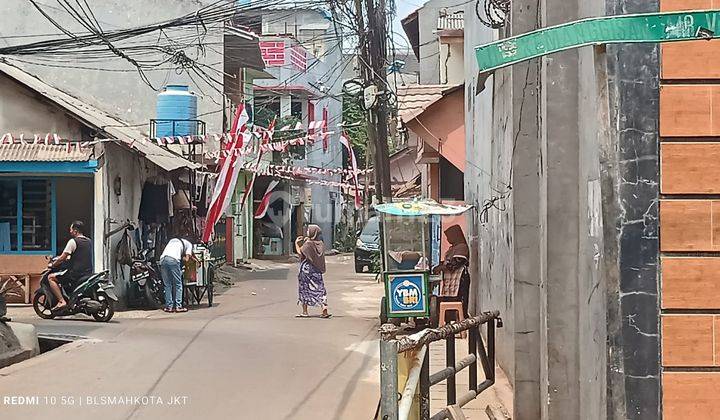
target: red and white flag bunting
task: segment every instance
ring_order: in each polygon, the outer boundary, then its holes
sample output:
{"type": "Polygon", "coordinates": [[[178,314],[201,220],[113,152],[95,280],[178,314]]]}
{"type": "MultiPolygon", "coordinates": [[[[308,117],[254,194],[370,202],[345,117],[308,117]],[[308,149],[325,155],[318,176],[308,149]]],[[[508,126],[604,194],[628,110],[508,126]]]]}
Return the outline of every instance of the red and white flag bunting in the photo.
{"type": "MultiPolygon", "coordinates": [[[[230,153],[229,157],[221,160],[221,167],[220,174],[215,187],[208,212],[202,238],[203,242],[208,242],[214,230],[215,225],[227,207],[233,194],[241,166],[238,162],[239,156],[234,153],[230,153]]],[[[235,117],[231,129],[232,136],[235,140],[230,149],[231,152],[242,147],[244,143],[244,138],[243,134],[246,130],[249,117],[246,111],[244,104],[241,104],[236,111],[235,117]]]]}
{"type": "MultiPolygon", "coordinates": [[[[257,175],[261,175],[290,180],[294,181],[298,181],[298,177],[288,173],[276,170],[268,166],[267,167],[256,169],[258,170],[246,169],[253,172],[257,175]]],[[[310,179],[302,179],[302,182],[309,184],[336,187],[349,190],[356,188],[353,184],[333,181],[310,179]]]]}
{"type": "Polygon", "coordinates": [[[39,135],[34,135],[32,140],[26,140],[24,134],[22,134],[18,137],[14,137],[11,133],[5,133],[0,139],[0,144],[7,144],[38,145],[36,144],[53,145],[69,144],[78,145],[84,147],[88,146],[90,142],[73,141],[61,139],[58,134],[51,133],[47,133],[44,137],[39,135]]]}
{"type": "Polygon", "coordinates": [[[353,150],[349,140],[343,132],[340,137],[340,141],[343,146],[347,149],[351,164],[352,174],[352,179],[355,189],[354,187],[355,208],[359,210],[362,206],[362,202],[360,196],[358,179],[357,176],[358,172],[357,161],[353,150]]]}
{"type": "Polygon", "coordinates": [[[270,204],[270,200],[272,193],[274,189],[280,182],[276,180],[272,180],[269,184],[267,189],[254,215],[254,219],[262,219],[266,214],[270,204]]]}
{"type": "MultiPolygon", "coordinates": [[[[244,206],[250,193],[252,192],[257,175],[257,169],[259,166],[264,153],[262,150],[259,150],[257,157],[252,168],[253,172],[250,180],[246,186],[243,196],[240,203],[240,208],[241,210],[244,206]]],[[[271,142],[274,134],[275,129],[276,119],[273,119],[264,133],[262,139],[263,144],[271,142]]]]}

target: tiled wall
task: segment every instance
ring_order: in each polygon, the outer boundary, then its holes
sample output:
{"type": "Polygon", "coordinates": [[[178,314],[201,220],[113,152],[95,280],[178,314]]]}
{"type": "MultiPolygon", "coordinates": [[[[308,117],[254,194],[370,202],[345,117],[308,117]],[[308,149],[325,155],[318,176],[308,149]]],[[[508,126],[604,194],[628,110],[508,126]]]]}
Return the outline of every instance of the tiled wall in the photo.
{"type": "MultiPolygon", "coordinates": [[[[663,391],[663,418],[667,420],[684,419],[720,419],[720,298],[720,40],[665,43],[661,48],[660,124],[661,192],[660,216],[662,341],[663,391]]],[[[660,7],[664,11],[720,8],[720,0],[663,0],[660,7]]]]}

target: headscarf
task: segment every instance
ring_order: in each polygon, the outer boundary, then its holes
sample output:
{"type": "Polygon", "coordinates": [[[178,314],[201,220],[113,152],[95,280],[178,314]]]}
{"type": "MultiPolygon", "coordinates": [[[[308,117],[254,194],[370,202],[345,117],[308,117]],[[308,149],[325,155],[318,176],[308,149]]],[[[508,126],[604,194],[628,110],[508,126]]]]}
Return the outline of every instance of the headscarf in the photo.
{"type": "Polygon", "coordinates": [[[321,228],[317,225],[312,224],[308,226],[307,239],[303,244],[300,249],[302,256],[306,259],[318,270],[322,273],[326,273],[326,267],[324,251],[324,242],[320,239],[321,235],[321,228]]]}
{"type": "Polygon", "coordinates": [[[447,228],[444,232],[446,238],[451,246],[446,252],[445,257],[446,260],[456,257],[463,257],[468,260],[470,254],[468,245],[463,232],[459,225],[455,224],[447,228]]]}

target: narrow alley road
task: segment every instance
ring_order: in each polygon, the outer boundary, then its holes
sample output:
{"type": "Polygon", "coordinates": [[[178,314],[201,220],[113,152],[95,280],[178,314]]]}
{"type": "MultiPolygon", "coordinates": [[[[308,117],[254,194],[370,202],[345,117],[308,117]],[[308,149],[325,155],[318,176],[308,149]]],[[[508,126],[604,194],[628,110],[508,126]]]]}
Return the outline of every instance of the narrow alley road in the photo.
{"type": "Polygon", "coordinates": [[[296,319],[296,264],[273,264],[272,270],[240,272],[242,277],[234,286],[216,298],[216,307],[202,307],[185,314],[166,314],[160,311],[141,312],[136,316],[119,316],[109,324],[72,320],[41,321],[25,308],[9,308],[14,321],[34,323],[40,332],[60,332],[83,335],[96,340],[72,343],[39,357],[0,371],[0,411],[4,420],[65,418],[114,420],[119,419],[364,419],[372,419],[379,396],[378,376],[377,315],[382,288],[372,275],[358,275],[353,272],[352,258],[329,257],[326,281],[333,318],[328,320],[318,318],[296,319]],[[8,396],[40,397],[38,401],[14,405],[8,396]],[[149,396],[138,404],[131,398],[149,396]]]}

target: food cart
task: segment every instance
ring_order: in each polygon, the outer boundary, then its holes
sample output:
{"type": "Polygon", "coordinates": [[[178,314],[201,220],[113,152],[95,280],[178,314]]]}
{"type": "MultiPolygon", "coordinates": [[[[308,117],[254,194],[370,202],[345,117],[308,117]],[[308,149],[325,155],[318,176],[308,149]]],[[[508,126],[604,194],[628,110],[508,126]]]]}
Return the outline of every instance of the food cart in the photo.
{"type": "Polygon", "coordinates": [[[213,305],[213,292],[214,273],[215,265],[209,249],[200,243],[193,246],[193,254],[196,259],[191,259],[186,265],[184,272],[183,298],[185,306],[195,305],[199,305],[203,298],[207,297],[208,307],[213,305]]]}
{"type": "Polygon", "coordinates": [[[464,206],[440,204],[432,200],[426,199],[384,204],[374,206],[380,215],[382,255],[382,276],[385,288],[385,295],[381,301],[380,322],[399,324],[414,318],[416,324],[428,324],[432,327],[437,327],[438,321],[437,292],[433,292],[439,285],[442,277],[432,274],[432,270],[440,261],[440,236],[442,216],[459,215],[467,211],[472,206],[464,206]]]}

